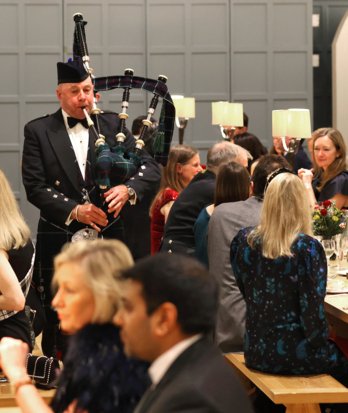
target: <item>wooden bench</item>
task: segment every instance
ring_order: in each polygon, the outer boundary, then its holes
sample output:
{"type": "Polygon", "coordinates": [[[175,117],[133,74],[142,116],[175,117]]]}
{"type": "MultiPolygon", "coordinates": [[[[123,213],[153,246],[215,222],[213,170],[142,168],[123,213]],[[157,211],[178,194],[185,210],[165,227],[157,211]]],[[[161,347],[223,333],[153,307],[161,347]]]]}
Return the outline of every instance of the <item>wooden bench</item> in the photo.
{"type": "Polygon", "coordinates": [[[243,354],[233,353],[225,354],[225,357],[230,364],[235,368],[236,372],[244,378],[247,378],[276,404],[282,404],[286,406],[286,413],[321,413],[319,403],[348,403],[348,389],[332,377],[326,374],[307,376],[285,376],[268,374],[253,370],[246,367],[243,354]]]}

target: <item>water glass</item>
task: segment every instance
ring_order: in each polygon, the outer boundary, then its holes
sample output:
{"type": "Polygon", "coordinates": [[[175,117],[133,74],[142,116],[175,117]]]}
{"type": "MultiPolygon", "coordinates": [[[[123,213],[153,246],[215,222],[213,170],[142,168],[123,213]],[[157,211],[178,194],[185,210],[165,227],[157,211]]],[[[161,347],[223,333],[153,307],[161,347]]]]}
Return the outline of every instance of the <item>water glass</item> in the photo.
{"type": "Polygon", "coordinates": [[[330,269],[330,259],[336,249],[336,243],[334,239],[322,239],[321,242],[322,245],[324,250],[327,262],[328,268],[328,278],[333,278],[337,275],[331,272],[330,269]]]}

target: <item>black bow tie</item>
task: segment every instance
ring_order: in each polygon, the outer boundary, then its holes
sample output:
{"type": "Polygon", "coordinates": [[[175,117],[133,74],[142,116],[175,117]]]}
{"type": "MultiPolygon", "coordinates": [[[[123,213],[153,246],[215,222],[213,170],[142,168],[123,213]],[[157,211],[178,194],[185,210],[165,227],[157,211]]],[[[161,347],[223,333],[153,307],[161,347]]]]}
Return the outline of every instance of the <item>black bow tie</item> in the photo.
{"type": "Polygon", "coordinates": [[[67,121],[70,128],[73,128],[76,124],[81,123],[87,130],[88,128],[88,123],[86,118],[82,119],[78,119],[71,117],[67,117],[67,121]]]}

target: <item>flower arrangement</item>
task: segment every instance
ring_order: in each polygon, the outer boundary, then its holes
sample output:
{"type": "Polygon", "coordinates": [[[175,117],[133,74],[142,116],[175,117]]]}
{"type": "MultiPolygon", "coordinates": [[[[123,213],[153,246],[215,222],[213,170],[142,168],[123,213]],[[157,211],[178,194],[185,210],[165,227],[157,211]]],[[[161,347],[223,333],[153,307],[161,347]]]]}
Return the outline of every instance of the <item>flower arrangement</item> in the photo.
{"type": "Polygon", "coordinates": [[[316,205],[314,211],[312,215],[313,223],[313,231],[314,235],[326,237],[330,237],[341,233],[345,230],[346,226],[346,219],[344,214],[341,210],[336,207],[335,203],[329,200],[326,200],[316,205]]]}

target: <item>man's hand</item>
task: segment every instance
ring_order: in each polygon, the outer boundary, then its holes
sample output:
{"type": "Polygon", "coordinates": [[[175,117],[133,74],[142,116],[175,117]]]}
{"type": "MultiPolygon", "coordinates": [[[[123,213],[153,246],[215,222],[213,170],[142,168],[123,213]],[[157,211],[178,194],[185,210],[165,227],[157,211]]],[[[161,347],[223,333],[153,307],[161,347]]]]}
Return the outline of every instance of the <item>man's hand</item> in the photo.
{"type": "Polygon", "coordinates": [[[108,205],[108,213],[113,213],[114,219],[118,216],[126,202],[127,202],[129,198],[128,191],[127,187],[124,185],[119,185],[109,189],[104,195],[105,200],[108,205]]]}
{"type": "Polygon", "coordinates": [[[75,207],[74,210],[73,218],[80,222],[84,223],[90,226],[98,232],[102,231],[100,227],[105,227],[108,223],[107,217],[104,211],[93,204],[90,203],[86,204],[80,204],[75,207]]]}

